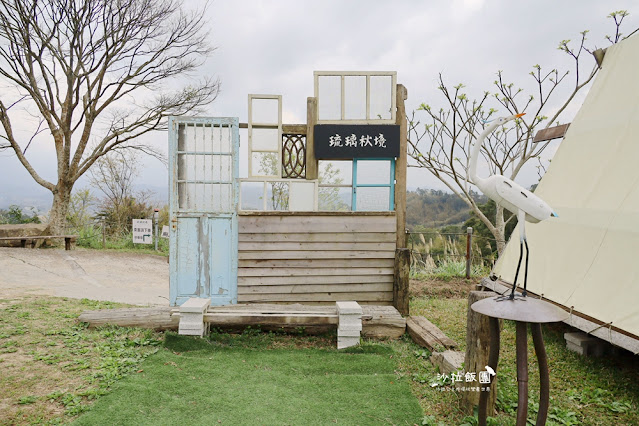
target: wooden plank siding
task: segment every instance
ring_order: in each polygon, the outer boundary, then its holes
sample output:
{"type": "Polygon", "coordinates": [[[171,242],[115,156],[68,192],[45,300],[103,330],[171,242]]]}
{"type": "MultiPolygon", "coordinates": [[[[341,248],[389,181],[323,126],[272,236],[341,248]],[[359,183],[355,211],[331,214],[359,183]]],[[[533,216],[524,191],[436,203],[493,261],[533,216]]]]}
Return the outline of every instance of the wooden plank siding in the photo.
{"type": "Polygon", "coordinates": [[[344,300],[354,300],[364,304],[390,305],[393,301],[394,262],[396,245],[396,218],[393,213],[383,212],[376,214],[368,212],[364,214],[352,213],[330,215],[309,213],[273,215],[239,214],[238,303],[284,303],[329,304],[344,300]]]}

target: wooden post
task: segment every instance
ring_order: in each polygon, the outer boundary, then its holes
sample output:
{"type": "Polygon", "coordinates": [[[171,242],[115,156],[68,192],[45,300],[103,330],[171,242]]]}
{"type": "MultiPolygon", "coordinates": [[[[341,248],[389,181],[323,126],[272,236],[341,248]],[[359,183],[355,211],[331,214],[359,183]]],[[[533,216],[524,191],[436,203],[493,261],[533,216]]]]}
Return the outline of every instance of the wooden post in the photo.
{"type": "Polygon", "coordinates": [[[403,315],[409,315],[409,283],[410,261],[410,249],[404,248],[397,248],[395,255],[394,274],[393,297],[393,306],[403,315]]]}
{"type": "Polygon", "coordinates": [[[306,142],[306,179],[310,180],[318,178],[318,161],[315,156],[314,149],[314,127],[317,122],[317,98],[313,97],[307,97],[307,119],[306,142]]]}
{"type": "Polygon", "coordinates": [[[466,279],[470,279],[471,267],[472,240],[472,236],[473,228],[471,227],[467,227],[467,234],[466,257],[466,279]]]}
{"type": "MultiPolygon", "coordinates": [[[[477,380],[479,379],[479,371],[486,371],[485,367],[488,363],[490,335],[489,317],[475,312],[470,308],[473,303],[486,298],[496,296],[494,292],[470,291],[468,299],[466,351],[464,365],[464,372],[474,373],[477,380]]],[[[476,391],[465,391],[462,397],[462,409],[468,414],[473,414],[474,407],[478,406],[480,393],[476,391]]],[[[494,377],[490,386],[487,411],[489,417],[494,415],[497,392],[497,377],[494,377]]],[[[470,386],[482,386],[477,382],[473,382],[470,386]]],[[[500,328],[502,320],[500,320],[500,328]]]]}
{"type": "Polygon", "coordinates": [[[406,184],[407,162],[407,122],[405,104],[407,97],[407,89],[402,85],[398,83],[396,93],[396,104],[397,108],[396,117],[396,122],[400,127],[400,152],[395,164],[395,208],[397,224],[396,241],[397,249],[406,247],[406,184]]]}
{"type": "Polygon", "coordinates": [[[102,222],[102,248],[105,249],[106,249],[106,244],[105,227],[105,222],[103,217],[102,222]]]}

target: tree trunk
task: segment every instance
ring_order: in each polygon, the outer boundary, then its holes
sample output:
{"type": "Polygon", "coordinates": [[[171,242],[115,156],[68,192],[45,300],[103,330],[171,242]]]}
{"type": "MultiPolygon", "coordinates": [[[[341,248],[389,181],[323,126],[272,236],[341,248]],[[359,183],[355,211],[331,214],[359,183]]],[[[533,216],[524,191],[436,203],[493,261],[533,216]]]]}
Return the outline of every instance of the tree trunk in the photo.
{"type": "Polygon", "coordinates": [[[67,216],[73,185],[62,181],[59,181],[53,192],[53,202],[49,214],[49,231],[53,235],[66,235],[67,220],[67,216]]]}
{"type": "Polygon", "coordinates": [[[496,231],[494,236],[496,240],[498,255],[499,257],[503,253],[506,244],[505,237],[505,232],[504,211],[503,207],[499,205],[496,206],[495,229],[496,231]]]}

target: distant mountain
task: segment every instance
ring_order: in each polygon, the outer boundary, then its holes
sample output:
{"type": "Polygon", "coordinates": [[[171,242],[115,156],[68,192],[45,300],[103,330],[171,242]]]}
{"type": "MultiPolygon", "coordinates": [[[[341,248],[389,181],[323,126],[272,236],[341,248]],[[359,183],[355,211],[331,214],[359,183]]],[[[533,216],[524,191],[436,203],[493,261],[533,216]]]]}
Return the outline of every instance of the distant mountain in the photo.
{"type": "MultiPolygon", "coordinates": [[[[51,207],[53,198],[51,192],[34,183],[29,182],[25,184],[19,184],[10,186],[6,185],[0,189],[0,209],[5,209],[12,205],[17,205],[24,208],[29,208],[33,207],[39,214],[46,214],[51,207]]],[[[152,193],[149,199],[154,206],[160,208],[168,203],[168,186],[138,185],[135,188],[135,192],[143,191],[152,193]]],[[[92,188],[91,190],[94,195],[98,197],[103,195],[92,188]]],[[[79,184],[76,188],[82,188],[79,184]]]]}
{"type": "MultiPolygon", "coordinates": [[[[430,228],[435,228],[448,225],[460,224],[466,221],[470,216],[470,210],[466,203],[455,194],[439,190],[425,189],[418,188],[414,191],[407,191],[407,208],[406,219],[408,228],[413,229],[419,225],[430,228]]],[[[475,199],[480,205],[488,200],[485,196],[473,193],[475,199]]]]}

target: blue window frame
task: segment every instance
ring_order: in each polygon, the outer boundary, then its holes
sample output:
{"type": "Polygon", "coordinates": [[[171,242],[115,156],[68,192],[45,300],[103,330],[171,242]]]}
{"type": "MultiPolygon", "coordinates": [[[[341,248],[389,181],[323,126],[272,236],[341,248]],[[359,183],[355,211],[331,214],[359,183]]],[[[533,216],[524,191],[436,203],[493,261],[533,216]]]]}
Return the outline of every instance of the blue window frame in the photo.
{"type": "Polygon", "coordinates": [[[395,162],[394,157],[389,159],[353,159],[352,184],[352,211],[394,211],[394,205],[395,162]],[[371,170],[370,167],[375,162],[383,163],[379,165],[380,170],[371,170]],[[363,170],[363,166],[369,166],[363,175],[357,172],[363,170]],[[388,164],[388,170],[383,170],[386,168],[383,164],[388,164]],[[383,188],[389,189],[385,195],[383,188]],[[373,177],[371,172],[378,175],[373,177]],[[374,191],[378,188],[383,191],[374,191]],[[376,197],[373,192],[378,192],[376,197]],[[381,176],[378,174],[381,170],[381,176]]]}
{"type": "MultiPolygon", "coordinates": [[[[327,171],[331,164],[336,164],[327,175],[332,179],[319,183],[319,209],[326,211],[337,211],[341,210],[354,211],[394,211],[395,159],[391,158],[376,158],[372,159],[365,158],[349,160],[324,160],[327,164],[327,171]],[[343,203],[340,205],[340,199],[346,201],[344,191],[348,191],[348,205],[343,203]],[[322,196],[323,192],[328,200],[323,201],[322,196]]],[[[320,161],[320,178],[323,170],[322,160],[320,161]]]]}

